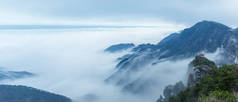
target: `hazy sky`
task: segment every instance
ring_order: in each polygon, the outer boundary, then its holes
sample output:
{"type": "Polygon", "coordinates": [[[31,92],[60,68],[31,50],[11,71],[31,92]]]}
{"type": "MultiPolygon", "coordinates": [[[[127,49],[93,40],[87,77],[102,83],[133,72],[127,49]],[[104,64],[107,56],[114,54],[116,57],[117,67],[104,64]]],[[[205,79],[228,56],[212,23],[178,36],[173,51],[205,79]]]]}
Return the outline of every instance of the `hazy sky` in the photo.
{"type": "Polygon", "coordinates": [[[238,5],[237,7],[238,1],[236,0],[0,0],[0,24],[100,24],[121,24],[125,25],[129,24],[134,25],[146,25],[169,24],[188,24],[190,25],[202,20],[211,20],[220,22],[226,24],[230,26],[238,26],[237,21],[238,23],[238,5]]]}

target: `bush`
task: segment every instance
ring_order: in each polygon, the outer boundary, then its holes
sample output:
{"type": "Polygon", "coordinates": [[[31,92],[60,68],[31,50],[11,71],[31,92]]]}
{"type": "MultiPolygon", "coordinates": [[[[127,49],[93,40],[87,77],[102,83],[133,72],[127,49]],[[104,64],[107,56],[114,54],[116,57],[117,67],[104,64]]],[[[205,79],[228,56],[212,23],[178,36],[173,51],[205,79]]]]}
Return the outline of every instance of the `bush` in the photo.
{"type": "Polygon", "coordinates": [[[211,92],[209,96],[203,96],[199,97],[198,102],[236,102],[237,98],[235,95],[227,91],[216,90],[216,91],[211,92]]]}
{"type": "Polygon", "coordinates": [[[212,92],[211,92],[210,96],[213,96],[218,99],[226,101],[230,101],[229,102],[233,100],[236,100],[236,96],[231,93],[227,91],[214,91],[212,92]]]}

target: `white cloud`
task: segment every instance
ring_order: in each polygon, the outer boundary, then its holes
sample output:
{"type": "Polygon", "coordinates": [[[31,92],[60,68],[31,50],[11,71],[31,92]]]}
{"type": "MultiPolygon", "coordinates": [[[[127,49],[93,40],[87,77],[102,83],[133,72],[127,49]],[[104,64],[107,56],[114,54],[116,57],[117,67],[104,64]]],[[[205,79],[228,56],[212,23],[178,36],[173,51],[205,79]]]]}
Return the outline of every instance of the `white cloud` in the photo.
{"type": "Polygon", "coordinates": [[[167,35],[179,29],[177,27],[168,29],[148,28],[127,28],[113,29],[109,28],[107,29],[103,28],[97,29],[72,29],[64,30],[66,29],[54,30],[45,29],[37,30],[0,30],[0,65],[11,70],[24,70],[33,72],[39,75],[38,77],[28,78],[30,79],[17,80],[13,82],[5,82],[11,84],[25,85],[72,97],[75,100],[79,100],[85,95],[93,93],[97,95],[100,98],[98,102],[120,102],[122,98],[127,102],[145,102],[147,99],[137,97],[133,95],[121,93],[117,87],[103,83],[103,80],[107,78],[112,72],[116,64],[115,60],[120,56],[122,56],[122,53],[115,54],[107,54],[103,53],[103,49],[114,43],[132,42],[138,44],[146,42],[156,43],[167,35]]]}
{"type": "Polygon", "coordinates": [[[143,21],[154,24],[158,24],[162,21],[168,21],[189,24],[193,24],[201,20],[212,20],[224,23],[233,26],[238,26],[236,25],[238,15],[237,13],[238,7],[236,6],[237,2],[236,0],[202,0],[198,1],[178,0],[173,0],[168,1],[160,0],[99,0],[59,0],[20,0],[0,0],[1,13],[0,22],[3,24],[7,23],[16,24],[20,24],[24,23],[29,24],[47,24],[51,23],[55,24],[70,23],[75,22],[79,23],[81,22],[86,23],[92,20],[96,23],[98,22],[101,23],[101,21],[110,22],[114,24],[120,23],[121,21],[126,22],[137,22],[143,21]]]}

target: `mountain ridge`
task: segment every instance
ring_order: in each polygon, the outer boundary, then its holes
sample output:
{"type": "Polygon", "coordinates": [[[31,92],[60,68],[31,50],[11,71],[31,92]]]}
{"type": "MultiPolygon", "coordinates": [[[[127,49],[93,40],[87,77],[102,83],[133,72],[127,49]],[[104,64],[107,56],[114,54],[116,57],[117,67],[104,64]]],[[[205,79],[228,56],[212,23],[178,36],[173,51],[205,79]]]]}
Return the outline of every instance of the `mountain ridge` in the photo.
{"type": "MultiPolygon", "coordinates": [[[[238,54],[238,50],[235,48],[238,48],[238,32],[235,30],[223,24],[212,21],[203,21],[197,23],[191,27],[185,29],[179,33],[173,33],[156,44],[142,44],[132,49],[132,54],[124,55],[126,56],[121,57],[116,67],[119,70],[113,74],[108,78],[107,77],[106,82],[113,83],[120,86],[124,87],[128,85],[137,84],[135,80],[140,79],[140,77],[136,74],[148,69],[148,68],[144,66],[152,66],[157,63],[164,61],[174,61],[178,60],[191,58],[201,53],[215,53],[219,49],[224,49],[218,54],[222,56],[219,60],[227,60],[225,61],[217,61],[217,63],[226,64],[234,63],[237,58],[238,54]]],[[[138,89],[131,89],[134,90],[140,90],[138,89]]]]}
{"type": "Polygon", "coordinates": [[[69,98],[64,96],[52,93],[37,89],[30,87],[18,85],[0,85],[0,101],[3,102],[73,102],[69,98]]]}

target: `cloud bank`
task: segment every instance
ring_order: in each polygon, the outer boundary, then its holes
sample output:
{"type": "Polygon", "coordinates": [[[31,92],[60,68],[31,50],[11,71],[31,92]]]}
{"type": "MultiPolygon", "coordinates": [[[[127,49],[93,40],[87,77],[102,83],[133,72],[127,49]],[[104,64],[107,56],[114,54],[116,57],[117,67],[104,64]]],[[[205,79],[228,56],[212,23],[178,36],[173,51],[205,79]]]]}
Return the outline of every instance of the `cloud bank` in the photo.
{"type": "Polygon", "coordinates": [[[122,98],[127,102],[144,102],[150,98],[141,98],[138,96],[130,94],[121,93],[121,89],[112,85],[106,84],[103,82],[107,77],[113,73],[116,63],[116,59],[126,53],[109,54],[103,52],[104,49],[113,44],[119,43],[132,42],[136,44],[147,42],[152,43],[156,43],[167,35],[179,29],[177,27],[168,29],[152,28],[108,28],[86,29],[48,29],[26,30],[0,30],[0,66],[4,67],[10,70],[24,70],[35,73],[39,76],[31,78],[7,82],[9,81],[4,82],[5,84],[24,85],[33,87],[56,93],[68,96],[77,102],[79,101],[88,100],[85,102],[120,102],[122,98]]]}
{"type": "Polygon", "coordinates": [[[116,24],[122,22],[125,24],[132,24],[140,22],[144,22],[148,24],[159,24],[163,21],[169,23],[169,22],[186,24],[190,25],[201,20],[211,20],[218,21],[225,24],[233,26],[238,26],[236,25],[238,15],[237,13],[238,7],[236,6],[238,2],[235,0],[202,0],[198,1],[178,0],[166,0],[168,1],[160,0],[99,0],[101,1],[95,0],[36,0],[20,0],[22,1],[14,0],[2,0],[0,3],[1,10],[0,17],[0,21],[4,24],[24,23],[29,24],[29,23],[48,24],[54,23],[58,24],[61,23],[65,24],[66,23],[71,24],[76,22],[85,24],[90,23],[104,24],[105,23],[116,24]]]}

